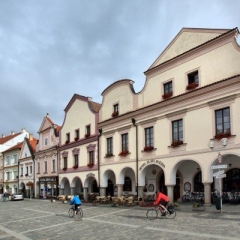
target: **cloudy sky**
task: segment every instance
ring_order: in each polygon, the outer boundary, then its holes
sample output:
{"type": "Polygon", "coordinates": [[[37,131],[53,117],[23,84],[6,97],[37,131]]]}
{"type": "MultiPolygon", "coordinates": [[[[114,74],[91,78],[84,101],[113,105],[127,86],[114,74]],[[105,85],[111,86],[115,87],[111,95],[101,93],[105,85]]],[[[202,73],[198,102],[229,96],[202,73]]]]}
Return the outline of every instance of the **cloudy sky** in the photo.
{"type": "Polygon", "coordinates": [[[15,0],[0,0],[0,87],[1,91],[0,98],[0,138],[2,134],[9,135],[11,131],[18,132],[24,127],[38,138],[37,132],[46,113],[50,113],[50,117],[57,125],[62,125],[64,117],[64,109],[72,97],[74,93],[86,96],[92,97],[95,102],[102,103],[101,93],[111,84],[118,80],[126,78],[134,80],[134,91],[138,92],[144,87],[145,75],[143,74],[183,27],[202,28],[223,28],[231,29],[236,27],[240,28],[240,0],[234,0],[134,0],[15,0]]]}

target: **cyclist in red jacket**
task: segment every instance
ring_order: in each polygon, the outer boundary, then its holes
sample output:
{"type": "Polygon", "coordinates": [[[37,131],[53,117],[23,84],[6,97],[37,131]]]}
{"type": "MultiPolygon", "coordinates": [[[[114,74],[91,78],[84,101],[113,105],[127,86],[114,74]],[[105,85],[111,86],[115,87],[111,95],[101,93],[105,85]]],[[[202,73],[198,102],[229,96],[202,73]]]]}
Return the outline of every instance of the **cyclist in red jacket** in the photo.
{"type": "Polygon", "coordinates": [[[159,205],[164,211],[168,211],[167,210],[166,208],[169,202],[169,197],[165,195],[159,191],[155,192],[157,193],[157,196],[155,202],[152,204],[156,205],[160,204],[159,205]]]}

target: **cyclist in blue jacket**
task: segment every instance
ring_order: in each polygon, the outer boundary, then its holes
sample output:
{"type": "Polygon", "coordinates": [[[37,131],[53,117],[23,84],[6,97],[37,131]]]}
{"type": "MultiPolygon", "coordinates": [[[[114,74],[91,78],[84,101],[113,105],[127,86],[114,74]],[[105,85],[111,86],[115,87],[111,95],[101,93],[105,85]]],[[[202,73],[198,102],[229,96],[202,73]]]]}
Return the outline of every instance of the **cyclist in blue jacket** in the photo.
{"type": "Polygon", "coordinates": [[[75,193],[74,196],[70,201],[70,205],[76,204],[75,205],[75,210],[74,213],[76,217],[76,213],[78,206],[80,206],[82,203],[78,195],[75,193]]]}

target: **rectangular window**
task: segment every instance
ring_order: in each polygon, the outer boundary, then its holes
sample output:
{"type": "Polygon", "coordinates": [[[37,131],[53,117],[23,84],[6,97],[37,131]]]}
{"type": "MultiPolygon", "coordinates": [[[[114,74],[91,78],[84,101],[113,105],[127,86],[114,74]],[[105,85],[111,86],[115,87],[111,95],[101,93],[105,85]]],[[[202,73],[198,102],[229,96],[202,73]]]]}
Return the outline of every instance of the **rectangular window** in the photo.
{"type": "Polygon", "coordinates": [[[47,173],[47,161],[44,161],[44,173],[47,173]]]}
{"type": "Polygon", "coordinates": [[[28,176],[29,172],[28,171],[28,167],[26,167],[26,176],[28,176]]]}
{"type": "Polygon", "coordinates": [[[173,121],[172,124],[172,142],[183,142],[183,120],[181,119],[179,120],[173,121]]]}
{"type": "Polygon", "coordinates": [[[13,179],[17,179],[18,177],[18,172],[17,171],[13,171],[13,179]]]}
{"type": "Polygon", "coordinates": [[[68,169],[67,168],[68,166],[67,165],[67,157],[64,157],[64,168],[68,169]]]}
{"type": "Polygon", "coordinates": [[[30,174],[32,174],[32,166],[30,166],[30,174]]]}
{"type": "Polygon", "coordinates": [[[17,155],[15,155],[17,154],[13,155],[13,164],[16,164],[18,159],[17,160],[17,155]]]}
{"type": "Polygon", "coordinates": [[[168,94],[172,93],[172,80],[171,82],[165,83],[164,86],[164,94],[168,94]]]}
{"type": "Polygon", "coordinates": [[[66,136],[66,143],[67,145],[70,141],[70,133],[67,133],[66,136]]]}
{"type": "Polygon", "coordinates": [[[79,138],[79,129],[75,130],[75,140],[76,142],[79,138]]]}
{"type": "Polygon", "coordinates": [[[78,155],[77,153],[75,156],[74,154],[74,166],[78,167],[78,158],[79,160],[78,155]]]}
{"type": "Polygon", "coordinates": [[[44,144],[45,146],[48,145],[48,138],[45,138],[44,140],[44,144]]]}
{"type": "Polygon", "coordinates": [[[198,71],[195,71],[195,72],[188,74],[188,84],[196,83],[197,85],[199,82],[198,75],[198,71]]]}
{"type": "Polygon", "coordinates": [[[21,176],[23,176],[23,167],[21,167],[21,176]]]}
{"type": "Polygon", "coordinates": [[[38,162],[37,165],[37,171],[39,175],[40,173],[40,162],[38,162]]]}
{"type": "Polygon", "coordinates": [[[115,112],[119,112],[119,104],[114,104],[113,107],[113,111],[115,112]]]}
{"type": "Polygon", "coordinates": [[[109,138],[107,138],[107,155],[113,155],[113,138],[111,137],[109,138]]]}
{"type": "Polygon", "coordinates": [[[6,165],[9,165],[10,163],[10,156],[6,156],[6,162],[5,160],[6,165]]]}
{"type": "Polygon", "coordinates": [[[128,134],[122,134],[122,151],[128,151],[128,134]]]}
{"type": "Polygon", "coordinates": [[[55,163],[55,159],[53,159],[52,162],[52,172],[55,172],[56,168],[55,163]]]}
{"type": "Polygon", "coordinates": [[[228,107],[223,109],[217,110],[215,111],[215,115],[216,131],[216,135],[219,134],[229,134],[231,133],[230,122],[230,108],[228,107]]]}
{"type": "Polygon", "coordinates": [[[86,135],[89,136],[90,136],[91,133],[91,129],[89,124],[87,127],[86,125],[86,135]]]}
{"type": "Polygon", "coordinates": [[[153,127],[148,127],[150,128],[145,128],[145,147],[154,147],[154,143],[153,140],[154,142],[153,133],[153,127]]]}
{"type": "Polygon", "coordinates": [[[8,172],[6,172],[6,180],[10,180],[10,173],[8,172]]]}
{"type": "Polygon", "coordinates": [[[89,151],[89,164],[94,164],[94,151],[89,151]]]}

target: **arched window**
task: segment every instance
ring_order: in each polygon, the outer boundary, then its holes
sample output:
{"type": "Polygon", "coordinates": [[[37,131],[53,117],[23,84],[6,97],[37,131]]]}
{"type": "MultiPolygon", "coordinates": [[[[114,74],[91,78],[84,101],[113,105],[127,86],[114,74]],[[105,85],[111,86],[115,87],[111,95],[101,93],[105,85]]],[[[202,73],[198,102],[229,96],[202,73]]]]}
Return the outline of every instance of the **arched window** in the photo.
{"type": "Polygon", "coordinates": [[[200,171],[195,175],[194,180],[194,191],[197,192],[204,192],[204,186],[202,182],[202,172],[200,171]]]}
{"type": "Polygon", "coordinates": [[[229,170],[226,174],[226,178],[223,178],[223,191],[232,191],[236,190],[239,191],[240,189],[240,169],[236,168],[229,170]]]}
{"type": "Polygon", "coordinates": [[[132,191],[132,182],[130,178],[129,177],[125,177],[124,181],[123,190],[124,191],[132,191]]]}

